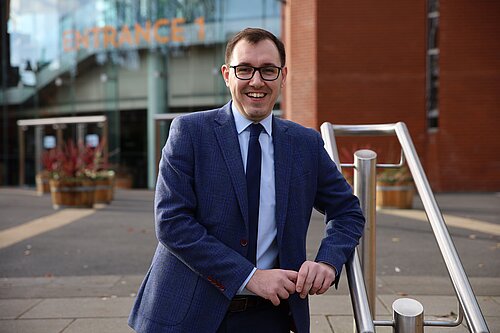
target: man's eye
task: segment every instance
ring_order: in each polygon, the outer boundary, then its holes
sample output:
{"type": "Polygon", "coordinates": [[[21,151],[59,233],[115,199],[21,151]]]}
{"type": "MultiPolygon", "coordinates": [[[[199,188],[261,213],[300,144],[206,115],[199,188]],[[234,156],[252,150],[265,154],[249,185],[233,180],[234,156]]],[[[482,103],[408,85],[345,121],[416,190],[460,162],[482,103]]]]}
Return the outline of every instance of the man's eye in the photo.
{"type": "Polygon", "coordinates": [[[276,68],[272,67],[263,67],[261,71],[265,74],[275,74],[276,72],[276,68]]]}
{"type": "Polygon", "coordinates": [[[237,69],[238,73],[243,74],[245,74],[252,73],[253,69],[254,68],[248,67],[238,67],[237,69]]]}

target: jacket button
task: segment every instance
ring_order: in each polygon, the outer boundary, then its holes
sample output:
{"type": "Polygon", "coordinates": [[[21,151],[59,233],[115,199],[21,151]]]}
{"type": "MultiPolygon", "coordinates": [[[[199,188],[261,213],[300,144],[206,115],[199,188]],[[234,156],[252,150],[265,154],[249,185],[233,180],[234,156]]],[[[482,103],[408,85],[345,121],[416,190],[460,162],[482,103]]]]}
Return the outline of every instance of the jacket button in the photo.
{"type": "Polygon", "coordinates": [[[248,244],[248,240],[246,239],[241,239],[240,241],[240,245],[244,247],[246,247],[248,244]]]}

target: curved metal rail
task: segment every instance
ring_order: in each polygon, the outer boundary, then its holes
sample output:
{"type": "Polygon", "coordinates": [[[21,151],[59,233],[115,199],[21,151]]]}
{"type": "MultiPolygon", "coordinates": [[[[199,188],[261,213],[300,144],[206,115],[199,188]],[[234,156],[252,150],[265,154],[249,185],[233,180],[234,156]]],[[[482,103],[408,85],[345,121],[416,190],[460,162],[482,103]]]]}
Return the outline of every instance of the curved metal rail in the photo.
{"type": "MultiPolygon", "coordinates": [[[[340,166],[336,145],[335,136],[389,136],[396,135],[399,141],[420,197],[446,266],[458,299],[459,305],[463,310],[466,321],[471,332],[478,333],[488,333],[489,329],[483,316],[459,257],[423,169],[406,125],[402,122],[391,124],[359,125],[334,125],[330,123],[325,123],[320,127],[325,143],[325,147],[333,160],[340,166]]],[[[356,324],[359,332],[373,332],[373,321],[369,309],[366,291],[359,280],[364,281],[359,264],[359,260],[350,260],[346,271],[353,273],[348,275],[350,289],[354,289],[354,295],[350,295],[353,300],[353,309],[355,313],[356,324]]],[[[445,324],[441,326],[453,326],[454,322],[447,323],[427,322],[431,326],[438,326],[435,324],[445,324]]],[[[388,323],[380,321],[382,325],[388,323]]]]}

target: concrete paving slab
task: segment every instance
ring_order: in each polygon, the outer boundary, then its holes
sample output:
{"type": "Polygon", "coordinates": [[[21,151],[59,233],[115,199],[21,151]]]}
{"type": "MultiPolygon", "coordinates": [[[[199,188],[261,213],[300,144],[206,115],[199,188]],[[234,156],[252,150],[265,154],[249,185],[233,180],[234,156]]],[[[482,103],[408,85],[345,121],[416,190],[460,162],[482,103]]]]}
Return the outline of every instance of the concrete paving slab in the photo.
{"type": "Polygon", "coordinates": [[[63,331],[72,321],[72,319],[28,319],[24,320],[0,320],[0,332],[13,333],[58,333],[63,331]]]}
{"type": "Polygon", "coordinates": [[[0,299],[0,319],[15,319],[19,317],[24,313],[34,306],[38,303],[42,301],[41,299],[0,299]]]}
{"type": "Polygon", "coordinates": [[[484,316],[500,316],[500,304],[492,299],[491,297],[485,296],[479,296],[477,297],[476,297],[482,312],[484,316]]]}
{"type": "MultiPolygon", "coordinates": [[[[316,315],[322,315],[326,316],[335,315],[352,315],[353,312],[351,303],[350,296],[346,295],[339,295],[335,296],[329,295],[314,295],[309,297],[310,303],[310,313],[316,315]]],[[[386,308],[383,303],[377,300],[376,307],[377,313],[381,315],[388,313],[386,308]]]]}
{"type": "Polygon", "coordinates": [[[4,278],[0,279],[0,298],[43,298],[44,292],[52,282],[54,279],[50,277],[46,278],[44,277],[28,278],[21,277],[17,278],[4,278]]]}
{"type": "Polygon", "coordinates": [[[326,317],[327,316],[317,315],[312,315],[310,318],[310,329],[311,333],[331,333],[333,332],[326,317]]]}
{"type": "MultiPolygon", "coordinates": [[[[353,318],[348,316],[329,316],[328,320],[332,328],[334,333],[353,333],[353,318]]],[[[440,333],[446,332],[453,333],[467,333],[469,332],[464,325],[460,325],[460,326],[452,328],[434,327],[425,327],[425,332],[440,333]]],[[[392,327],[382,326],[376,326],[375,328],[377,333],[393,333],[392,327]]],[[[380,320],[392,320],[392,317],[388,316],[379,316],[375,319],[380,320]]],[[[429,317],[430,320],[439,319],[436,317],[429,317]]]]}
{"type": "Polygon", "coordinates": [[[498,332],[500,332],[500,317],[497,313],[497,316],[493,317],[486,317],[485,319],[489,329],[491,333],[498,332]]]}
{"type": "Polygon", "coordinates": [[[104,332],[109,333],[119,333],[134,332],[127,324],[127,318],[110,318],[92,319],[89,318],[85,319],[77,319],[68,327],[62,333],[100,333],[104,332]]]}
{"type": "Polygon", "coordinates": [[[20,317],[23,319],[50,318],[91,318],[128,317],[134,300],[133,298],[77,298],[45,299],[20,317]]]}
{"type": "Polygon", "coordinates": [[[105,275],[99,276],[73,276],[61,277],[39,278],[6,278],[0,279],[0,298],[50,298],[73,297],[106,297],[116,296],[127,297],[136,292],[143,278],[143,275],[131,276],[105,275]]]}
{"type": "Polygon", "coordinates": [[[348,295],[339,295],[335,296],[331,295],[314,295],[309,297],[310,311],[311,314],[320,315],[348,315],[352,314],[352,308],[350,299],[348,295]]]}
{"type": "MultiPolygon", "coordinates": [[[[354,322],[352,316],[328,316],[328,320],[332,328],[334,333],[351,333],[355,332],[354,327],[354,322]]],[[[392,333],[392,327],[376,327],[376,333],[392,333]]],[[[380,319],[390,319],[389,317],[385,318],[377,318],[380,319]]]]}
{"type": "Polygon", "coordinates": [[[381,287],[380,289],[384,288],[390,291],[389,293],[385,292],[385,293],[378,289],[378,294],[396,294],[404,296],[409,294],[416,295],[424,295],[428,294],[441,295],[454,295],[454,291],[450,280],[448,277],[426,276],[403,277],[399,276],[380,276],[377,281],[381,287]]]}
{"type": "Polygon", "coordinates": [[[469,280],[472,287],[476,296],[480,295],[483,296],[500,296],[500,277],[470,277],[469,280]]]}
{"type": "MultiPolygon", "coordinates": [[[[55,278],[53,281],[48,287],[47,293],[53,292],[52,297],[56,297],[55,294],[60,297],[103,296],[112,296],[111,290],[122,277],[114,275],[105,276],[76,276],[55,278]]],[[[119,296],[125,296],[124,294],[119,296]]]]}
{"type": "Polygon", "coordinates": [[[52,277],[16,277],[12,278],[8,277],[0,278],[0,288],[24,287],[33,287],[40,286],[44,287],[48,285],[53,282],[54,278],[52,277]]]}
{"type": "Polygon", "coordinates": [[[115,284],[110,290],[111,295],[124,296],[134,296],[138,290],[143,280],[145,275],[128,275],[126,276],[122,276],[115,284]]]}
{"type": "MultiPolygon", "coordinates": [[[[379,276],[377,279],[379,294],[387,294],[392,293],[402,295],[455,295],[451,280],[448,276],[415,276],[411,277],[407,276],[379,276]],[[388,289],[391,292],[383,292],[388,289]]],[[[500,295],[500,279],[493,277],[470,277],[469,281],[476,295],[486,295],[484,296],[500,295]]]]}

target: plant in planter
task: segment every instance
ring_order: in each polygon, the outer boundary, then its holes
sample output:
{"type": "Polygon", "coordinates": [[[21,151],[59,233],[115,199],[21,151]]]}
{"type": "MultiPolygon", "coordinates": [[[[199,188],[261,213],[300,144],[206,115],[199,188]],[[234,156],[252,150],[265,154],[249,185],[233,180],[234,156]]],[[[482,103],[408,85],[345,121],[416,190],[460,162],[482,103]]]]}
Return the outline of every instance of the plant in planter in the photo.
{"type": "Polygon", "coordinates": [[[400,168],[387,168],[378,173],[377,178],[377,188],[376,192],[377,198],[376,202],[378,207],[385,208],[401,208],[408,209],[412,208],[415,190],[412,176],[406,165],[400,168]]]}
{"type": "Polygon", "coordinates": [[[95,168],[95,160],[96,149],[85,146],[81,142],[77,144],[70,140],[66,144],[56,150],[52,153],[49,153],[43,158],[47,158],[46,170],[50,173],[50,188],[53,207],[56,209],[67,206],[72,207],[83,207],[88,208],[92,207],[94,203],[95,181],[92,175],[95,168]]]}

